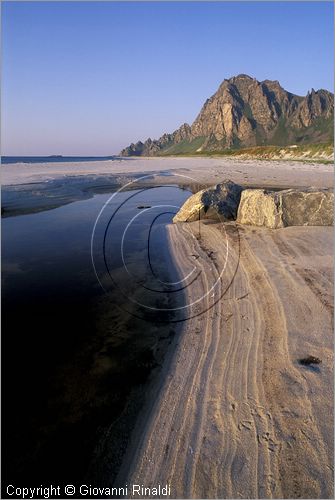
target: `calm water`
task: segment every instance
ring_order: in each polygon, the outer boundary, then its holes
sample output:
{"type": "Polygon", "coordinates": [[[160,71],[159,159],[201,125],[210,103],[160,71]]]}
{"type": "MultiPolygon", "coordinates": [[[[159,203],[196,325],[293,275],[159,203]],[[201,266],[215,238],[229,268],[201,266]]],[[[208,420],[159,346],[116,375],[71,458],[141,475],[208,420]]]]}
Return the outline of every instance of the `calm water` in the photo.
{"type": "Polygon", "coordinates": [[[113,160],[119,158],[115,156],[95,157],[88,157],[66,156],[1,156],[1,163],[5,164],[18,163],[30,163],[59,162],[63,162],[98,161],[113,160]]]}
{"type": "Polygon", "coordinates": [[[172,187],[162,187],[139,192],[135,191],[120,194],[108,204],[95,225],[97,217],[111,194],[102,194],[55,209],[34,214],[5,218],[2,222],[3,320],[2,326],[3,354],[3,486],[8,482],[18,485],[39,485],[47,482],[76,484],[88,479],[100,482],[115,477],[137,415],[145,395],[145,384],[152,370],[161,364],[166,349],[176,331],[175,324],[167,321],[177,319],[176,312],[159,310],[183,303],[182,293],[169,293],[171,286],[163,283],[178,277],[173,271],[166,247],[166,226],[176,209],[167,205],[180,206],[189,195],[187,191],[172,187]],[[94,226],[95,230],[91,253],[91,239],[94,226]]]}

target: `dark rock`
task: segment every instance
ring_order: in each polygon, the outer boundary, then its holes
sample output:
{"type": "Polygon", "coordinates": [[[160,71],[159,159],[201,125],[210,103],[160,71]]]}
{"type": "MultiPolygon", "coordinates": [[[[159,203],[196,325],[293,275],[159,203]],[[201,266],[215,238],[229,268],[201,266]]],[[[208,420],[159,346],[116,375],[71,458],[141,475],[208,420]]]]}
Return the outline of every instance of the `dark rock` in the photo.
{"type": "Polygon", "coordinates": [[[310,355],[304,358],[300,359],[299,358],[299,363],[303,365],[307,365],[318,364],[322,363],[321,359],[317,357],[310,355]]]}

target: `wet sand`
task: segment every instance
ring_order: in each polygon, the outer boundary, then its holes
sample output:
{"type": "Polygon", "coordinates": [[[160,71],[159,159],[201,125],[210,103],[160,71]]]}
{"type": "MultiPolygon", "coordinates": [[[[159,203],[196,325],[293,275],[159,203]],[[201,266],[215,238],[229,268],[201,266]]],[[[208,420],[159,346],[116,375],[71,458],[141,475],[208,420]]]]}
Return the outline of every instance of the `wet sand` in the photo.
{"type": "MultiPolygon", "coordinates": [[[[166,361],[166,369],[157,401],[151,411],[146,426],[137,437],[137,453],[124,464],[122,480],[151,487],[170,483],[172,498],[332,498],[333,491],[333,229],[328,227],[295,227],[273,230],[258,228],[226,226],[227,239],[220,224],[202,223],[201,238],[197,237],[198,224],[170,225],[171,248],[182,275],[191,261],[201,273],[188,299],[192,300],[195,291],[208,290],[209,285],[217,280],[224,266],[227,241],[229,245],[228,264],[213,297],[208,295],[200,305],[209,307],[208,311],[184,323],[173,358],[166,361]],[[298,360],[312,354],[322,360],[321,365],[303,366],[298,360]]],[[[200,312],[198,304],[192,307],[192,313],[200,312]]]]}
{"type": "MultiPolygon", "coordinates": [[[[193,287],[185,289],[186,302],[208,290],[216,281],[220,285],[190,309],[191,319],[181,323],[165,358],[159,380],[154,380],[145,396],[146,406],[139,419],[118,478],[117,484],[142,484],[147,487],[170,484],[172,498],[331,498],[333,490],[333,227],[294,227],[276,230],[242,227],[227,223],[225,232],[220,225],[202,222],[200,239],[198,223],[169,226],[170,251],[181,274],[194,265],[200,274],[193,287]],[[302,366],[298,360],[309,355],[318,356],[323,362],[316,366],[302,366]],[[224,268],[227,250],[229,258],[224,268]]],[[[309,163],[193,158],[146,158],[81,164],[4,165],[2,183],[10,189],[21,188],[31,192],[31,182],[50,183],[77,180],[98,185],[103,178],[110,182],[147,174],[151,184],[176,183],[178,175],[190,176],[198,184],[211,184],[227,178],[248,186],[292,187],[333,186],[333,166],[309,163]]]]}
{"type": "Polygon", "coordinates": [[[291,187],[333,187],[333,165],[287,161],[267,161],[237,160],[222,158],[125,158],[116,160],[81,162],[33,163],[29,164],[19,163],[2,165],[2,213],[3,217],[37,212],[55,208],[76,201],[93,197],[97,193],[111,192],[128,184],[127,189],[156,185],[163,186],[169,184],[183,186],[194,192],[228,178],[246,187],[267,187],[273,189],[283,189],[291,187]],[[136,186],[130,183],[136,178],[136,186]]]}

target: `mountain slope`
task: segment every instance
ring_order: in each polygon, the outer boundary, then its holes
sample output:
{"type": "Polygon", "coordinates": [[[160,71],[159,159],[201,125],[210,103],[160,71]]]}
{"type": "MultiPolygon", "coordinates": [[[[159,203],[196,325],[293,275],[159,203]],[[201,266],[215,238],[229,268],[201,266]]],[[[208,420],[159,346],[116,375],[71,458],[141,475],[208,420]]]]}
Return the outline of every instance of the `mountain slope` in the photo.
{"type": "Polygon", "coordinates": [[[331,92],[322,89],[317,91],[313,89],[304,97],[293,94],[282,88],[278,81],[265,80],[261,82],[247,75],[242,74],[223,81],[215,94],[206,101],[197,117],[191,126],[186,123],[173,133],[164,135],[157,140],[147,139],[144,143],[140,141],[122,150],[121,155],[126,156],[153,156],[157,155],[220,151],[245,147],[268,145],[278,145],[307,144],[327,142],[331,142],[333,137],[334,96],[331,92]]]}

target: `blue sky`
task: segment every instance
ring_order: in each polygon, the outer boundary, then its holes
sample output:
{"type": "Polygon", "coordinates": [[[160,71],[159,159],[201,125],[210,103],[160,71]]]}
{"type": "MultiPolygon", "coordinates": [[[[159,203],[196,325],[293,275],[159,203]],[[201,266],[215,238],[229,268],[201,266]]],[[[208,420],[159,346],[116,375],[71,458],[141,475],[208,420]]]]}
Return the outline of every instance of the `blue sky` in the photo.
{"type": "Polygon", "coordinates": [[[2,155],[108,155],[117,153],[131,142],[158,137],[165,132],[171,132],[185,122],[193,122],[206,98],[214,93],[222,80],[241,73],[246,73],[260,80],[269,79],[279,80],[283,88],[304,96],[311,87],[333,90],[333,4],[329,2],[118,2],[2,2],[2,155]]]}

